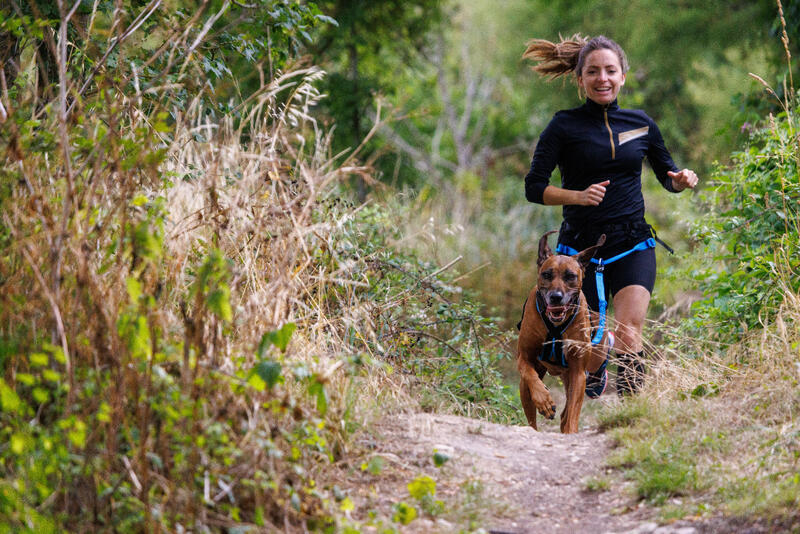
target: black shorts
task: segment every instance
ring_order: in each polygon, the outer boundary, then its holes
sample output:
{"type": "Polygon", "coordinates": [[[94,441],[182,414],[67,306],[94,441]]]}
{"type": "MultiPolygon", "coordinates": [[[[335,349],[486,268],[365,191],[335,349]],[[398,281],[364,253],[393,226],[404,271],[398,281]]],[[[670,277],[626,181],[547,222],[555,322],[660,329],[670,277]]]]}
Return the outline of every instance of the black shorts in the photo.
{"type": "MultiPolygon", "coordinates": [[[[656,260],[654,247],[634,252],[605,266],[603,274],[603,283],[605,291],[605,299],[608,303],[618,291],[625,287],[632,285],[639,285],[644,287],[652,293],[656,277],[656,260]]],[[[599,307],[599,301],[596,280],[596,264],[592,263],[585,271],[582,289],[590,309],[597,311],[599,307]]]]}
{"type": "MultiPolygon", "coordinates": [[[[651,236],[649,225],[643,221],[638,222],[612,225],[587,231],[578,231],[565,221],[559,235],[559,242],[579,251],[595,244],[601,234],[606,234],[606,243],[595,253],[595,258],[611,258],[634,247],[651,236]]],[[[656,277],[656,259],[654,247],[637,251],[604,266],[603,279],[605,298],[607,302],[622,288],[632,285],[640,285],[652,293],[656,277]]],[[[595,273],[597,264],[591,263],[584,272],[583,291],[590,309],[598,310],[599,304],[595,273]]]]}

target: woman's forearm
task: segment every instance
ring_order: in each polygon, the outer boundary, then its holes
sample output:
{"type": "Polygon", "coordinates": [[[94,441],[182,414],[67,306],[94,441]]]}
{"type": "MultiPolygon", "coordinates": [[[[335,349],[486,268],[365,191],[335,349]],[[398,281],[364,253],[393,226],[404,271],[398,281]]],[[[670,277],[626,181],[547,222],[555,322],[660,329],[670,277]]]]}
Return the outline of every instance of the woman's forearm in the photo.
{"type": "Polygon", "coordinates": [[[606,188],[610,182],[607,180],[597,184],[593,184],[585,190],[581,191],[566,189],[551,185],[548,185],[543,192],[543,203],[546,205],[572,205],[595,206],[599,204],[605,196],[606,188]]]}
{"type": "Polygon", "coordinates": [[[580,196],[581,192],[562,188],[552,185],[548,185],[543,192],[543,203],[546,205],[574,205],[579,203],[580,196]]]}

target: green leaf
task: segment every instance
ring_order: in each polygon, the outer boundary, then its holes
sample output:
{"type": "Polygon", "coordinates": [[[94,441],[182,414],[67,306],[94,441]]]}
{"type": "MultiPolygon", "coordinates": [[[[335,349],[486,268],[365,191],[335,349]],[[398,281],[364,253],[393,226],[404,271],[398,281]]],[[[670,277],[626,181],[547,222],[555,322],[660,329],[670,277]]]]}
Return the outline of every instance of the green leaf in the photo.
{"type": "Polygon", "coordinates": [[[27,386],[31,386],[36,383],[36,378],[32,375],[28,373],[17,373],[15,377],[16,381],[27,386]]]}
{"type": "Polygon", "coordinates": [[[142,284],[136,278],[132,277],[128,277],[126,281],[127,292],[130,300],[133,303],[137,303],[142,293],[142,284]]]}
{"type": "Polygon", "coordinates": [[[351,497],[345,497],[343,501],[341,502],[340,506],[340,510],[343,512],[350,512],[354,510],[355,506],[353,502],[350,498],[351,497]]]}
{"type": "Polygon", "coordinates": [[[373,456],[368,462],[362,463],[361,468],[362,471],[367,471],[371,474],[376,476],[380,474],[383,468],[385,461],[382,456],[373,456]]]}
{"type": "Polygon", "coordinates": [[[255,371],[271,390],[280,379],[281,381],[281,364],[277,362],[269,360],[265,360],[258,363],[255,368],[255,371]]]}
{"type": "Polygon", "coordinates": [[[49,399],[49,394],[48,390],[39,387],[35,387],[32,391],[32,395],[35,401],[41,404],[47,402],[49,399]]]}
{"type": "Polygon", "coordinates": [[[252,372],[248,378],[247,383],[256,390],[261,392],[265,391],[266,387],[266,382],[261,378],[257,372],[252,372]]]}
{"type": "Polygon", "coordinates": [[[17,432],[12,435],[10,439],[10,447],[13,453],[17,455],[22,455],[26,448],[27,443],[31,440],[29,437],[21,433],[17,432]]]}
{"type": "Polygon", "coordinates": [[[2,410],[5,412],[19,413],[24,406],[24,404],[14,390],[8,386],[4,380],[0,379],[0,406],[2,406],[2,410]]]}
{"type": "Polygon", "coordinates": [[[85,445],[86,439],[86,425],[83,421],[75,419],[73,428],[67,432],[67,436],[72,443],[77,447],[82,449],[85,445]]]}
{"type": "Polygon", "coordinates": [[[31,365],[38,367],[43,367],[49,365],[49,356],[44,353],[32,353],[30,356],[30,361],[31,365]]]}
{"type": "Polygon", "coordinates": [[[111,409],[110,405],[106,402],[102,401],[97,412],[96,417],[98,421],[107,423],[111,421],[111,409]]]}
{"type": "Polygon", "coordinates": [[[61,374],[58,372],[51,369],[44,369],[42,372],[42,377],[47,381],[54,382],[58,382],[61,378],[61,374]]]}
{"type": "Polygon", "coordinates": [[[222,282],[217,289],[210,292],[207,298],[207,304],[210,311],[225,321],[231,322],[232,318],[232,309],[229,301],[230,289],[222,282]]]}
{"type": "Polygon", "coordinates": [[[281,352],[285,352],[289,342],[296,328],[296,323],[287,323],[277,330],[268,332],[263,335],[257,350],[257,355],[261,358],[263,358],[270,346],[275,345],[281,352]]]}
{"type": "Polygon", "coordinates": [[[436,482],[430,477],[426,475],[420,475],[407,485],[410,495],[417,500],[421,500],[428,495],[432,496],[435,495],[436,487],[436,482]]]}
{"type": "Polygon", "coordinates": [[[415,508],[404,502],[400,502],[394,505],[394,512],[392,519],[394,522],[404,524],[402,525],[407,525],[417,517],[417,512],[415,508]]]}
{"type": "Polygon", "coordinates": [[[311,395],[316,397],[316,407],[319,413],[323,416],[326,414],[328,407],[328,400],[326,391],[323,384],[315,379],[314,380],[309,387],[309,392],[311,395]]]}
{"type": "Polygon", "coordinates": [[[435,467],[440,467],[446,463],[450,458],[449,456],[445,454],[438,451],[435,451],[433,455],[433,459],[435,467]]]}

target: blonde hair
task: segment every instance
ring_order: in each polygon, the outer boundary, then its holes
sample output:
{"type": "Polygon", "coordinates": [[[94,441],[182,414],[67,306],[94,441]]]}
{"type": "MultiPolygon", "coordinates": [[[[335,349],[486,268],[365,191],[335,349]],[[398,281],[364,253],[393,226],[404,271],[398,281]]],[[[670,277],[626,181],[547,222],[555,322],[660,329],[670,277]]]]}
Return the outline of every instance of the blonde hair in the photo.
{"type": "Polygon", "coordinates": [[[611,39],[602,35],[590,39],[576,34],[566,39],[562,38],[558,44],[542,39],[533,39],[527,43],[527,47],[522,56],[523,59],[529,59],[538,63],[531,68],[542,76],[553,79],[572,73],[579,77],[586,58],[590,52],[601,49],[607,49],[617,54],[622,72],[626,73],[629,67],[626,55],[621,46],[611,39]]]}

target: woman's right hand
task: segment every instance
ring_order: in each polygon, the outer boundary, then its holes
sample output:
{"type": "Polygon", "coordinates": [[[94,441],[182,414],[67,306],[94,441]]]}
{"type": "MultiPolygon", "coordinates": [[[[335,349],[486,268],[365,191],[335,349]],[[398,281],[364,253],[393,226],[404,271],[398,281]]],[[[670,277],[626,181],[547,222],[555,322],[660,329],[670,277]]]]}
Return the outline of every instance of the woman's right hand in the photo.
{"type": "Polygon", "coordinates": [[[606,186],[610,185],[610,180],[606,180],[597,184],[593,184],[586,189],[580,192],[580,196],[581,200],[580,205],[589,206],[598,206],[604,197],[606,192],[606,186]]]}

